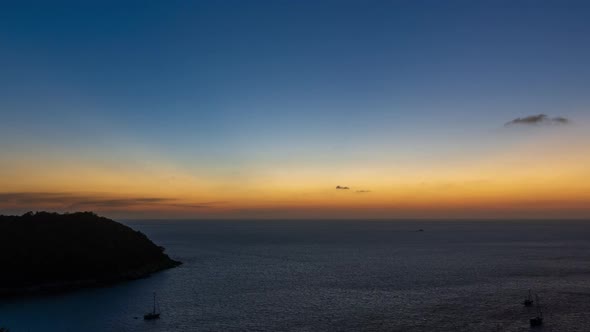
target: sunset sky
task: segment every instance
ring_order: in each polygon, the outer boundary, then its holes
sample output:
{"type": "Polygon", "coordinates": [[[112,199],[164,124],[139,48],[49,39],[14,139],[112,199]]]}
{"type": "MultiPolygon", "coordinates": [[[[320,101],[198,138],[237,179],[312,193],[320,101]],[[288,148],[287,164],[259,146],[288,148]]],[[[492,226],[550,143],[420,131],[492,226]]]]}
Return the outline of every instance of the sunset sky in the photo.
{"type": "Polygon", "coordinates": [[[1,4],[0,12],[0,214],[22,213],[30,210],[69,211],[89,210],[117,218],[590,218],[590,1],[229,1],[211,1],[63,2],[1,4]]]}

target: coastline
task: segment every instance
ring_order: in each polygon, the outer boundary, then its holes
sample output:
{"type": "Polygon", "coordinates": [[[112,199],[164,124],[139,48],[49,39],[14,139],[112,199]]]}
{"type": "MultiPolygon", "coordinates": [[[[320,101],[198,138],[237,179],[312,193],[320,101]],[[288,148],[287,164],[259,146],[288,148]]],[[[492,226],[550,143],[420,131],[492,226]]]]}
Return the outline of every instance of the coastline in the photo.
{"type": "Polygon", "coordinates": [[[150,277],[153,274],[177,267],[184,263],[170,259],[152,263],[138,269],[131,270],[115,275],[101,278],[77,280],[57,281],[17,287],[12,286],[8,287],[0,287],[0,298],[7,298],[21,296],[38,296],[43,295],[64,293],[87,288],[97,288],[110,286],[121,283],[150,277]]]}
{"type": "Polygon", "coordinates": [[[0,275],[0,298],[29,295],[66,292],[82,288],[99,287],[147,277],[154,273],[178,266],[181,262],[171,259],[165,252],[165,248],[157,245],[144,234],[118,222],[97,215],[91,212],[80,212],[63,214],[44,212],[30,213],[19,216],[0,216],[0,259],[3,271],[0,275]]]}

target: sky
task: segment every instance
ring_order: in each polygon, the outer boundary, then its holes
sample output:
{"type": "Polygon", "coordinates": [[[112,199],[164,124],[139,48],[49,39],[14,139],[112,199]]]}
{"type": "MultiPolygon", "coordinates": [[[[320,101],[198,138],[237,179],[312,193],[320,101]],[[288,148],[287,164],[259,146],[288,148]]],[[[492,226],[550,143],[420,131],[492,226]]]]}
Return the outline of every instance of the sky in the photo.
{"type": "Polygon", "coordinates": [[[431,219],[468,218],[590,218],[590,4],[586,1],[243,1],[26,1],[0,4],[0,215],[44,210],[66,212],[89,210],[113,218],[364,218],[369,219],[426,218],[431,219]]]}

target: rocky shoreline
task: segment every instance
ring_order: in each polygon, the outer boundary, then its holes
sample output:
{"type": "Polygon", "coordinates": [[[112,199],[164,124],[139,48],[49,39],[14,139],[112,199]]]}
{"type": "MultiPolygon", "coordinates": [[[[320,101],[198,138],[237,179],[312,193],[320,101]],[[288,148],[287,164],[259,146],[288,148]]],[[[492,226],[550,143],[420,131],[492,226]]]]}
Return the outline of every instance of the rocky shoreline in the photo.
{"type": "Polygon", "coordinates": [[[127,272],[120,275],[101,279],[70,280],[68,281],[56,281],[48,283],[43,283],[21,287],[0,287],[0,298],[5,297],[28,296],[43,295],[63,293],[80,289],[105,287],[120,283],[149,277],[153,274],[159,272],[176,267],[183,263],[176,261],[162,261],[141,269],[127,272]]]}

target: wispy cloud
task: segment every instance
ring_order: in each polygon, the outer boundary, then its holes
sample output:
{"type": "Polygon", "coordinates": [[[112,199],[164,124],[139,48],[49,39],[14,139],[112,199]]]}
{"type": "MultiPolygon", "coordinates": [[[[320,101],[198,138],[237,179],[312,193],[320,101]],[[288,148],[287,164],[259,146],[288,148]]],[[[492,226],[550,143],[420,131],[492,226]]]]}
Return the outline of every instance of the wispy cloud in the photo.
{"type": "Polygon", "coordinates": [[[544,114],[539,114],[537,115],[532,115],[520,118],[520,117],[512,120],[506,123],[505,122],[505,126],[520,125],[539,125],[543,124],[554,125],[558,125],[569,124],[570,120],[564,117],[550,117],[544,114]]]}
{"type": "Polygon", "coordinates": [[[346,186],[338,186],[340,185],[336,186],[336,189],[339,190],[349,190],[350,188],[346,186]]]}
{"type": "Polygon", "coordinates": [[[372,191],[368,190],[357,190],[354,192],[359,193],[369,193],[372,191]]]}
{"type": "Polygon", "coordinates": [[[186,204],[176,199],[171,198],[151,197],[141,197],[119,198],[108,197],[107,195],[93,194],[59,193],[43,192],[10,192],[6,193],[0,193],[0,207],[20,207],[34,209],[38,209],[51,207],[71,210],[94,209],[124,209],[142,206],[153,207],[168,207],[191,208],[206,208],[225,203],[226,202],[207,202],[191,204],[186,204]]]}

